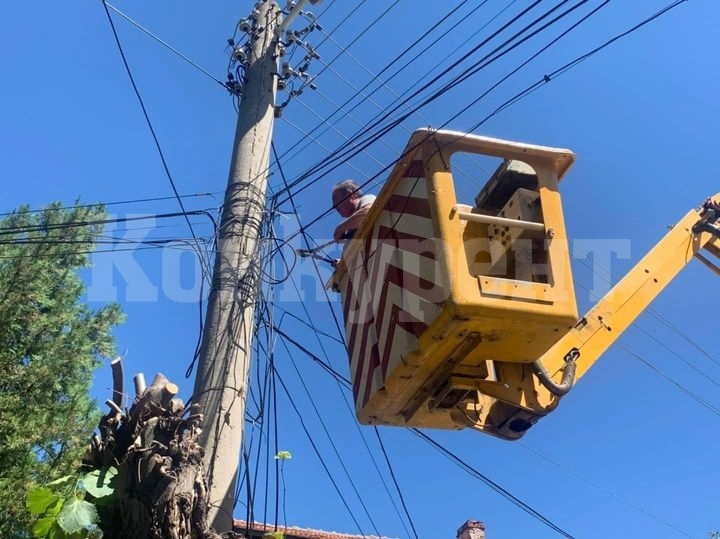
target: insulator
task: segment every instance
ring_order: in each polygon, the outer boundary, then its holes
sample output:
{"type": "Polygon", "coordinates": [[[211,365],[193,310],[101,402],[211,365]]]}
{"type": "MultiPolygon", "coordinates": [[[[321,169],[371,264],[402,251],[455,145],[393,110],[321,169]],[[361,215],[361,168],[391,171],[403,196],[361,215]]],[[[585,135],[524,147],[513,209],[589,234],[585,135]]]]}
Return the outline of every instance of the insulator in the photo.
{"type": "Polygon", "coordinates": [[[252,27],[252,22],[248,19],[241,19],[238,25],[238,28],[243,32],[248,33],[251,31],[252,27]]]}
{"type": "Polygon", "coordinates": [[[233,51],[233,58],[237,61],[243,63],[247,60],[247,55],[243,47],[236,47],[233,51]]]}

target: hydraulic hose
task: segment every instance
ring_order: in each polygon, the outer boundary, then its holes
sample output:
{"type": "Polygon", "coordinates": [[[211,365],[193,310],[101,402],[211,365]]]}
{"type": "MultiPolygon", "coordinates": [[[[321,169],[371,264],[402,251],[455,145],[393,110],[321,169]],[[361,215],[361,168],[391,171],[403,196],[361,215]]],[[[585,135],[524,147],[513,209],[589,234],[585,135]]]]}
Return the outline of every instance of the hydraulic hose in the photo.
{"type": "Polygon", "coordinates": [[[556,396],[563,396],[569,392],[572,387],[575,378],[576,366],[574,361],[566,362],[563,372],[562,380],[559,384],[554,381],[539,359],[533,362],[536,375],[543,386],[556,396]]]}

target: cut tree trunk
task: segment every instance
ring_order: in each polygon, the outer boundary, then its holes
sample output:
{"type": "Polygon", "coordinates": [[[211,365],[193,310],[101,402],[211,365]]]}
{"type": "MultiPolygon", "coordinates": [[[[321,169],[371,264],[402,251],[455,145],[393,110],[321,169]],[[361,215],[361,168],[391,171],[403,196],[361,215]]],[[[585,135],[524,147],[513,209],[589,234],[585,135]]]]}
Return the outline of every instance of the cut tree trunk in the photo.
{"type": "Polygon", "coordinates": [[[194,412],[192,405],[187,411],[181,400],[175,398],[179,388],[159,373],[147,389],[142,374],[135,376],[136,396],[129,412],[121,407],[124,399],[121,364],[113,362],[113,398],[106,401],[111,410],[99,423],[100,436],[95,436],[84,462],[95,468],[114,466],[118,471],[114,484],[114,496],[96,500],[105,538],[190,539],[216,539],[242,536],[229,533],[220,535],[209,526],[207,516],[208,501],[206,481],[203,475],[202,450],[197,441],[203,415],[194,412]]]}

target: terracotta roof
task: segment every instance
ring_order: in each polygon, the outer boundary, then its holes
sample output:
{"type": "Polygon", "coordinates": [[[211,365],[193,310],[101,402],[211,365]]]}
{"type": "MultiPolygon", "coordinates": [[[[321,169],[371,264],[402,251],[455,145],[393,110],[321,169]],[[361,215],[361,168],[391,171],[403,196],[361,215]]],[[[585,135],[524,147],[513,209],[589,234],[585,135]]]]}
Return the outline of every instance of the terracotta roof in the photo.
{"type": "MultiPolygon", "coordinates": [[[[283,532],[287,539],[383,539],[390,539],[385,537],[353,535],[327,531],[293,527],[284,527],[278,526],[278,531],[283,532]]],[[[249,531],[262,533],[274,531],[274,525],[254,522],[250,528],[247,522],[235,519],[234,524],[234,531],[243,533],[249,531]]]]}

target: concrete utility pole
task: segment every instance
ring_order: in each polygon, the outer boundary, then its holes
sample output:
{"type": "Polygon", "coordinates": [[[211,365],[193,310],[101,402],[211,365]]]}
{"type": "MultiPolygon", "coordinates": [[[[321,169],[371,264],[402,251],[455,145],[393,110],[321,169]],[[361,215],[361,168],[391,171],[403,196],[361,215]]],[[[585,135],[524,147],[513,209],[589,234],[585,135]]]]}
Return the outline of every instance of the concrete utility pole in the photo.
{"type": "Polygon", "coordinates": [[[250,23],[248,55],[228,183],[218,238],[218,246],[194,390],[194,402],[200,404],[205,418],[201,440],[204,450],[210,505],[209,517],[216,532],[232,530],[234,498],[239,457],[241,450],[254,324],[254,311],[260,283],[259,233],[263,219],[277,80],[277,48],[276,29],[280,21],[280,12],[274,0],[264,0],[256,3],[250,23]]]}

